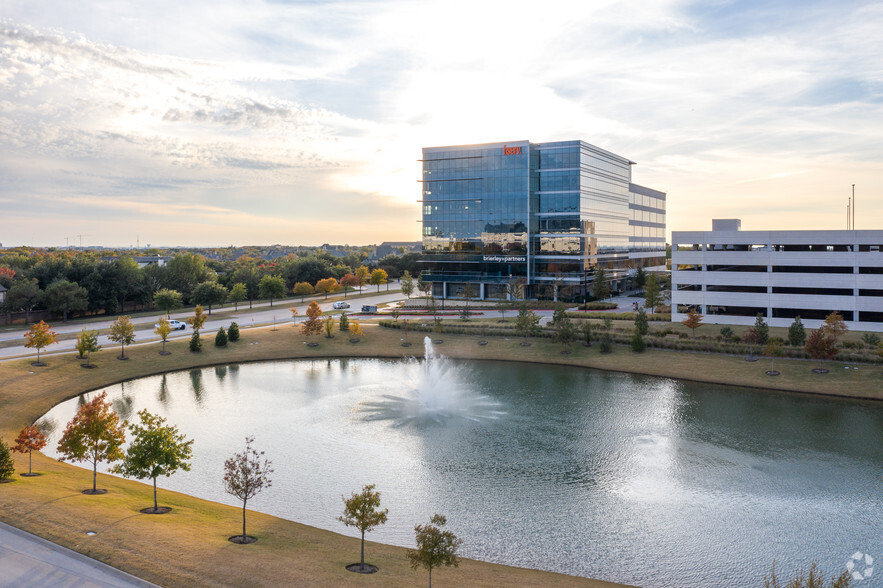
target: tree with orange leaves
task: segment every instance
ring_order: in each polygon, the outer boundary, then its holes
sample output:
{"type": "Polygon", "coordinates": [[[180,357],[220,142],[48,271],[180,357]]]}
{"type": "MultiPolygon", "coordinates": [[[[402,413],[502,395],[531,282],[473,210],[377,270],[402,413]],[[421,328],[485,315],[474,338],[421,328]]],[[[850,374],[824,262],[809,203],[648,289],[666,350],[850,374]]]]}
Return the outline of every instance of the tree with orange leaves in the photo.
{"type": "Polygon", "coordinates": [[[69,460],[78,462],[91,461],[93,465],[93,488],[83,492],[89,494],[97,494],[97,465],[98,461],[113,462],[123,458],[122,447],[125,441],[126,421],[121,422],[118,415],[113,411],[112,404],[107,398],[107,393],[103,392],[80,407],[64,431],[58,445],[58,451],[61,456],[60,461],[69,460]]]}
{"type": "Polygon", "coordinates": [[[24,348],[37,348],[37,361],[31,364],[35,366],[41,366],[46,365],[40,361],[40,350],[51,344],[58,343],[58,334],[51,330],[48,324],[41,320],[39,323],[32,325],[29,331],[24,334],[26,341],[24,348]]]}
{"type": "Polygon", "coordinates": [[[29,457],[29,469],[27,474],[21,474],[24,476],[33,476],[32,469],[32,452],[41,450],[47,444],[47,440],[45,436],[36,425],[30,425],[23,428],[16,439],[16,444],[11,450],[20,453],[28,453],[29,457]]]}

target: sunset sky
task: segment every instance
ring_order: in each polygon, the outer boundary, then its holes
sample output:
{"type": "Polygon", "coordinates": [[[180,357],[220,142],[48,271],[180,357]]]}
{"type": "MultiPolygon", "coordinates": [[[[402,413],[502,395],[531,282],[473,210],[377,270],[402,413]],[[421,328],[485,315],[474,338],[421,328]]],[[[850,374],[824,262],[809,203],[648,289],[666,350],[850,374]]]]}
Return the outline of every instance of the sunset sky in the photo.
{"type": "Polygon", "coordinates": [[[633,181],[668,193],[668,230],[709,230],[712,218],[741,218],[743,229],[846,228],[846,204],[855,183],[858,230],[883,227],[883,3],[849,1],[550,1],[234,1],[4,0],[0,6],[0,244],[135,246],[358,243],[419,239],[418,162],[422,146],[525,140],[540,142],[578,138],[635,161],[633,181]]]}

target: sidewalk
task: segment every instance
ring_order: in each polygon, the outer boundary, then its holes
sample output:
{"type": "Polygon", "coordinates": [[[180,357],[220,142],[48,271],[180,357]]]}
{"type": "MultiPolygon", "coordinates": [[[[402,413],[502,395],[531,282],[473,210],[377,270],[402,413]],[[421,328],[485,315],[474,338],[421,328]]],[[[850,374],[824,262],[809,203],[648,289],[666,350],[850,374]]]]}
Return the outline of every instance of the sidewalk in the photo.
{"type": "Polygon", "coordinates": [[[93,559],[11,526],[0,522],[0,587],[7,588],[27,586],[34,588],[102,588],[110,587],[133,588],[159,588],[150,583],[93,559]]]}

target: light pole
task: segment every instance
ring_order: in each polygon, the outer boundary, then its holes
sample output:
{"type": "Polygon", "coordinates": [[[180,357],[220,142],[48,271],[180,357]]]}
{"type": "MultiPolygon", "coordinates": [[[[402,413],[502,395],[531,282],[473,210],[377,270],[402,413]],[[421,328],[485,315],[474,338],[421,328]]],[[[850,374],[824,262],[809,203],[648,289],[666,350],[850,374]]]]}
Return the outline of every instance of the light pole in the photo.
{"type": "Polygon", "coordinates": [[[851,202],[852,202],[851,208],[852,220],[852,230],[855,230],[855,184],[852,184],[852,198],[851,202]]]}

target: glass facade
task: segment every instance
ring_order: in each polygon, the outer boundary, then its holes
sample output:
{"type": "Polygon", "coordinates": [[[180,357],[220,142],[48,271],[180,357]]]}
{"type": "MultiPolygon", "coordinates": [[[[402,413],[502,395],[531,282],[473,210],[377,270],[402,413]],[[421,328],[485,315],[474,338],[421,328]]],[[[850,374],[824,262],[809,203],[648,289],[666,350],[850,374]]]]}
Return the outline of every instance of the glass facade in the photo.
{"type": "Polygon", "coordinates": [[[615,287],[636,264],[647,266],[664,264],[664,259],[665,194],[631,184],[631,161],[580,141],[540,143],[520,142],[432,148],[424,148],[422,161],[423,278],[436,284],[435,294],[444,297],[470,294],[479,298],[502,298],[509,283],[523,285],[527,297],[542,297],[545,287],[569,287],[573,296],[584,295],[596,267],[604,267],[615,287]],[[640,253],[640,259],[630,259],[630,252],[640,253]]]}

